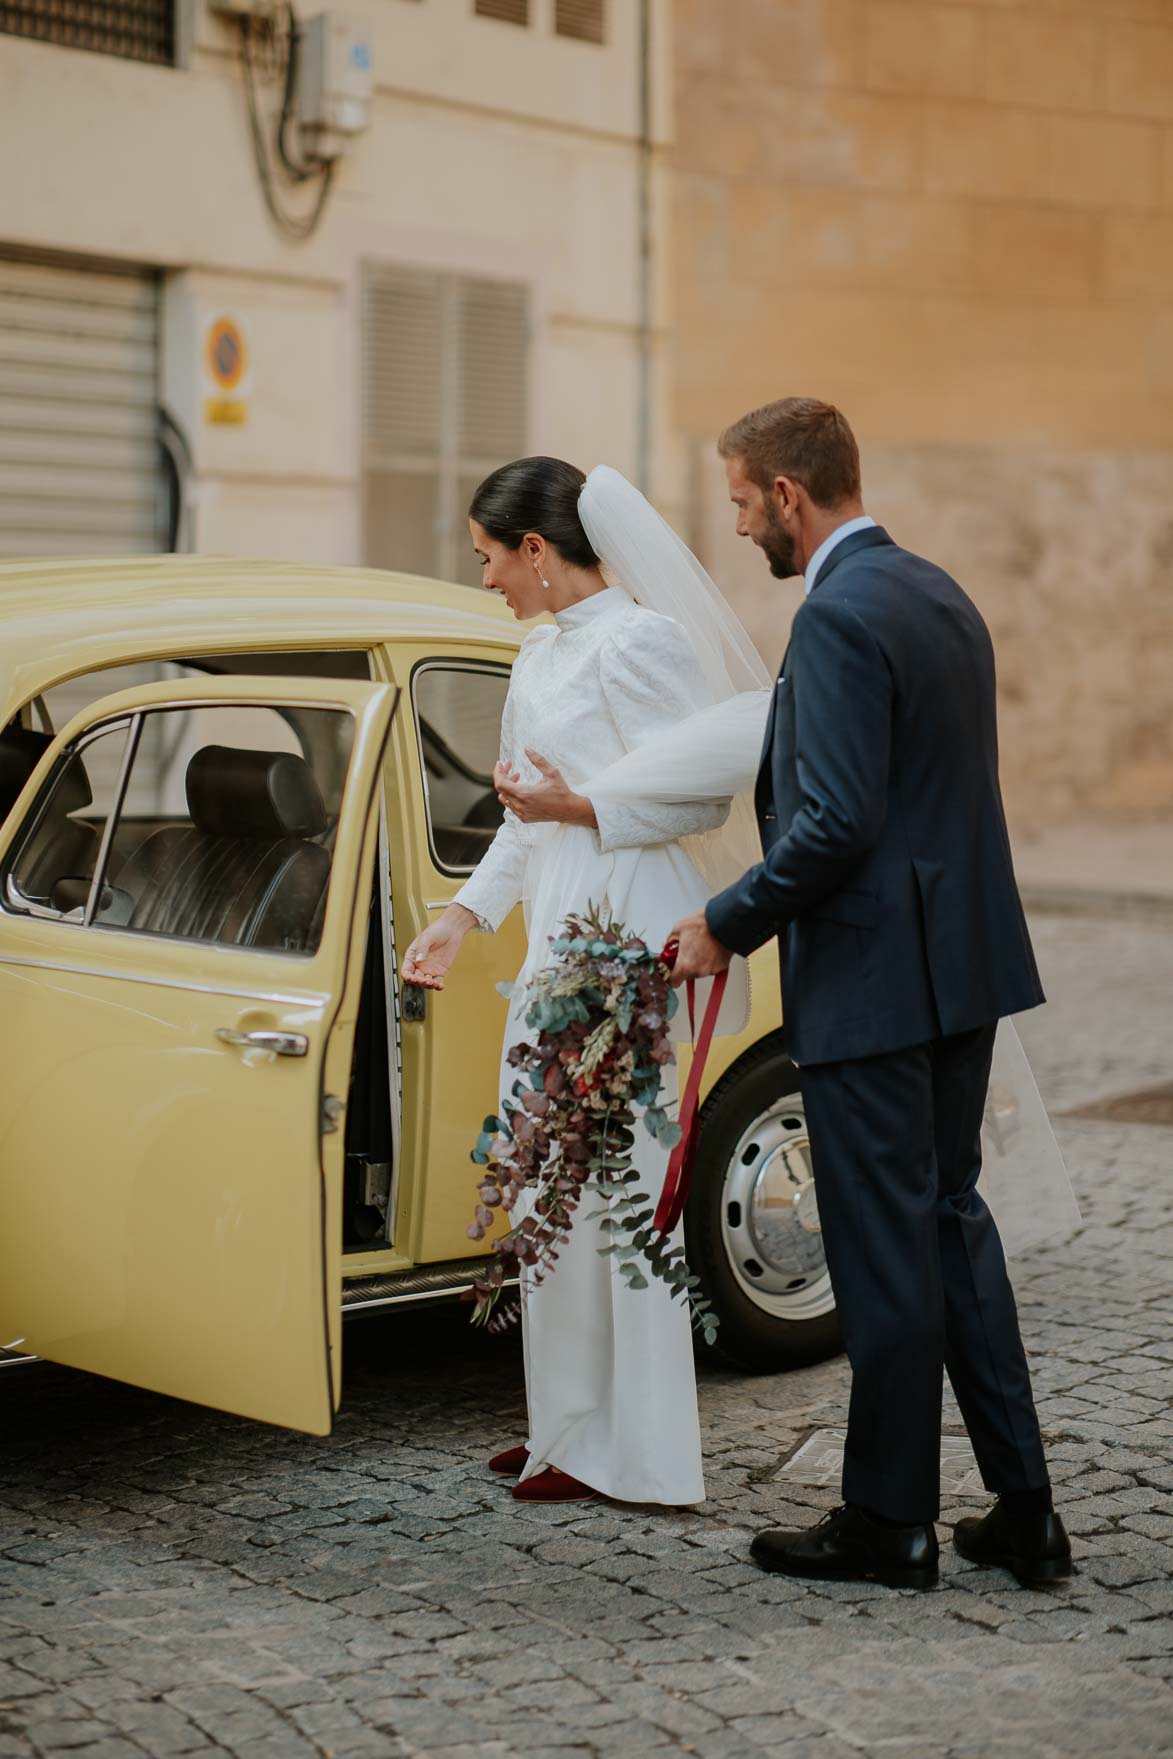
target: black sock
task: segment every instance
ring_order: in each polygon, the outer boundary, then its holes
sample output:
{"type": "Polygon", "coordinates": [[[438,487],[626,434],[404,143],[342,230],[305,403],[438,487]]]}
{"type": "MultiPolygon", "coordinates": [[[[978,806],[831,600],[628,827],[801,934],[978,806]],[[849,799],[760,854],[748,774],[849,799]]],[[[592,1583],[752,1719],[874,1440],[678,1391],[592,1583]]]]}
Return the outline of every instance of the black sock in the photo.
{"type": "Polygon", "coordinates": [[[1049,1483],[1043,1486],[1026,1490],[1004,1491],[999,1494],[999,1501],[1012,1520],[1023,1522],[1041,1518],[1052,1512],[1054,1507],[1052,1489],[1049,1483]]]}
{"type": "Polygon", "coordinates": [[[917,1521],[906,1519],[895,1519],[884,1515],[864,1505],[857,1505],[868,1520],[881,1527],[892,1529],[902,1529],[913,1526],[932,1525],[930,1521],[917,1521]]]}

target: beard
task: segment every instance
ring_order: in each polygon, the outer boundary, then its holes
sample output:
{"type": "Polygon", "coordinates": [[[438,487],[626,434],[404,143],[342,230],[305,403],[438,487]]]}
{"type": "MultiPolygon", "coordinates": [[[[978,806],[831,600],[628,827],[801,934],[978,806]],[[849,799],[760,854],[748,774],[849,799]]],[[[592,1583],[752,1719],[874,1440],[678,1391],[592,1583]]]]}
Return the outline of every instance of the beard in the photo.
{"type": "Polygon", "coordinates": [[[767,503],[767,522],[765,531],[757,542],[767,560],[772,577],[779,579],[789,579],[801,571],[797,565],[794,539],[783,529],[772,501],[767,503]]]}

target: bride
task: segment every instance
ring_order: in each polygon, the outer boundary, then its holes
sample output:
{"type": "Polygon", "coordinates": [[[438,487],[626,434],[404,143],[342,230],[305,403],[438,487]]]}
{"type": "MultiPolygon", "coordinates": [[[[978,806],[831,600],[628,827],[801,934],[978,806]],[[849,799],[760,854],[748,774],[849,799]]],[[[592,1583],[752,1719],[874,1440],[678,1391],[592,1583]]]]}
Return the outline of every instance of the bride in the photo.
{"type": "MultiPolygon", "coordinates": [[[[747,756],[759,749],[771,679],[746,633],[699,563],[637,490],[608,466],[584,473],[559,459],[518,460],[489,475],[473,496],[468,523],[487,589],[501,594],[519,621],[553,615],[527,635],[513,668],[494,780],[506,817],[481,863],[450,905],[406,950],[403,974],[408,983],[440,989],[468,931],[494,931],[520,900],[525,901],[528,951],[507,1020],[503,1051],[526,1036],[524,984],[549,959],[547,943],[566,916],[595,903],[656,948],[672,926],[757,857],[756,832],[746,796],[747,756]],[[706,763],[688,759],[700,730],[706,763]],[[681,745],[673,733],[687,720],[693,738],[681,745]],[[649,780],[644,753],[660,753],[649,780]]],[[[554,1269],[522,1289],[529,1440],[489,1462],[496,1471],[518,1477],[514,1497],[541,1502],[582,1500],[598,1493],[624,1501],[689,1505],[705,1497],[689,1309],[661,1283],[633,1292],[599,1249],[607,1236],[581,1212],[554,1269]]],[[[668,1152],[641,1131],[632,1158],[646,1192],[659,1195],[668,1152]]],[[[740,1031],[748,1016],[748,977],[736,960],[717,1031],[740,1031]]],[[[502,1055],[502,1094],[515,1077],[502,1055]]]]}

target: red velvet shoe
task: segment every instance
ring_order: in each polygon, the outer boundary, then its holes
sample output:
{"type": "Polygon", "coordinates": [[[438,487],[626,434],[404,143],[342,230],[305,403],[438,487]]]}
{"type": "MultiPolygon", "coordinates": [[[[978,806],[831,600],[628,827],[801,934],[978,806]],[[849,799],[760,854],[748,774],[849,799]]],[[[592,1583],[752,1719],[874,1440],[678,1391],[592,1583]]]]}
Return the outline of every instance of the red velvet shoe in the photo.
{"type": "Polygon", "coordinates": [[[555,1503],[593,1500],[599,1494],[590,1487],[565,1473],[548,1468],[514,1487],[512,1493],[514,1499],[538,1503],[555,1503]]]}
{"type": "Polygon", "coordinates": [[[507,1476],[518,1476],[525,1468],[529,1459],[528,1447],[520,1445],[499,1453],[488,1462],[490,1471],[507,1476]]]}

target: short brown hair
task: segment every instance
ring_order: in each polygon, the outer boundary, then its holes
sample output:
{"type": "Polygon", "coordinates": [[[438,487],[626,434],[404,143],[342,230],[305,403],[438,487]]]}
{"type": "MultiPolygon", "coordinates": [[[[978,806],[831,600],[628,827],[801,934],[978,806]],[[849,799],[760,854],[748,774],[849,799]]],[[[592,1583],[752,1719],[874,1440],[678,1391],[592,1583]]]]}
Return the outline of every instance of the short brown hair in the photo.
{"type": "Polygon", "coordinates": [[[750,478],[767,494],[778,476],[788,476],[801,483],[817,506],[833,509],[860,494],[861,481],[858,445],[847,420],[838,409],[815,398],[789,397],[760,407],[725,429],[717,444],[722,458],[743,457],[750,478]]]}

